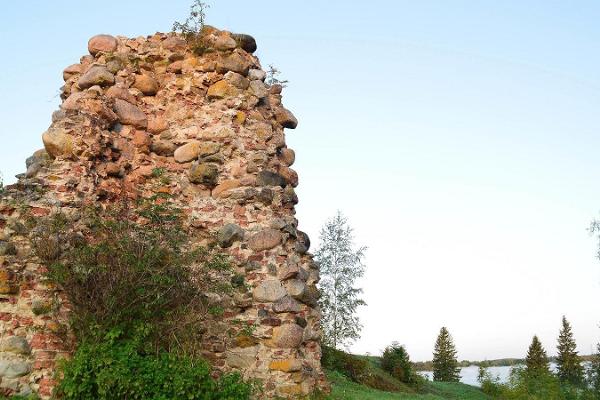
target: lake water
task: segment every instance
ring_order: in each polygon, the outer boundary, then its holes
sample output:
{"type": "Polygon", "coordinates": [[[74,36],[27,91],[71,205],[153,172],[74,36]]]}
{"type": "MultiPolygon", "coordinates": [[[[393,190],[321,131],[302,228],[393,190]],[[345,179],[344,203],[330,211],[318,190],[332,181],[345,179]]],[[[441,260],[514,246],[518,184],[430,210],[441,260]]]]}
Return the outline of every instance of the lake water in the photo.
{"type": "MultiPolygon", "coordinates": [[[[466,384],[476,386],[481,386],[477,380],[478,372],[478,366],[470,366],[468,367],[462,367],[460,373],[461,377],[460,381],[466,384]]],[[[501,366],[497,367],[489,367],[488,370],[493,377],[498,377],[500,382],[503,383],[507,382],[510,375],[511,366],[501,366]]],[[[430,380],[434,379],[433,378],[433,373],[430,371],[423,371],[419,373],[426,377],[430,380]]],[[[551,362],[551,370],[555,370],[555,364],[551,362]]]]}

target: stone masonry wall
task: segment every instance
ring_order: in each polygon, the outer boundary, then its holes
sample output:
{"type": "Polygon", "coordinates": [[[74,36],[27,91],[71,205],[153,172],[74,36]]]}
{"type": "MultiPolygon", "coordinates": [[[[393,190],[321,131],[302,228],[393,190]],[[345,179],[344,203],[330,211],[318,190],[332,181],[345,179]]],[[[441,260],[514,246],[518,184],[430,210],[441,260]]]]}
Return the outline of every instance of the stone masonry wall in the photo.
{"type": "Polygon", "coordinates": [[[265,396],[298,397],[326,384],[320,365],[320,340],[317,281],[320,275],[308,252],[309,238],[299,230],[293,206],[299,201],[294,191],[299,177],[290,167],[294,162],[294,151],[285,146],[284,128],[296,128],[297,120],[281,103],[282,86],[265,84],[265,73],[254,55],[257,46],[253,38],[207,27],[204,38],[207,49],[198,56],[180,36],[170,33],[132,39],[99,34],[88,41],[89,54],[63,71],[62,106],[52,115],[52,124],[42,137],[44,147],[27,160],[27,171],[0,196],[0,389],[4,394],[37,392],[43,399],[51,396],[56,361],[73,351],[73,341],[68,331],[69,308],[60,289],[43,280],[44,267],[31,248],[36,233],[30,231],[24,219],[43,217],[59,211],[75,219],[85,203],[98,203],[167,194],[184,210],[193,233],[190,242],[202,245],[215,240],[233,259],[237,273],[242,274],[250,290],[236,294],[225,309],[225,314],[208,325],[201,341],[205,357],[220,371],[241,370],[246,378],[262,379],[265,396]]]}

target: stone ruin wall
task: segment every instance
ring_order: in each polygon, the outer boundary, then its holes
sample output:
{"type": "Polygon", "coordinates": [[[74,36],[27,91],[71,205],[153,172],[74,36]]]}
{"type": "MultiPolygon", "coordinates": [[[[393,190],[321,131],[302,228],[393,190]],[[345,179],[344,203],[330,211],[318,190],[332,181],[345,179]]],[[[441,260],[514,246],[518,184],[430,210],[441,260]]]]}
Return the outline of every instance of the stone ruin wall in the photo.
{"type": "Polygon", "coordinates": [[[24,221],[25,216],[44,217],[60,211],[69,216],[77,215],[84,204],[150,197],[158,193],[168,194],[184,210],[193,233],[190,242],[203,245],[216,236],[220,246],[231,255],[237,272],[244,275],[250,291],[236,294],[222,317],[212,323],[202,338],[203,355],[219,370],[241,370],[246,378],[262,379],[265,396],[297,397],[326,385],[320,364],[320,338],[317,283],[320,274],[308,251],[309,238],[299,230],[294,209],[298,176],[292,168],[295,152],[285,146],[284,128],[294,129],[298,123],[292,113],[281,105],[282,86],[265,84],[265,75],[254,52],[257,45],[252,37],[208,28],[205,37],[209,50],[196,56],[185,40],[175,34],[157,34],[147,37],[131,38],[97,35],[88,42],[89,55],[64,70],[63,102],[43,136],[44,149],[36,151],[27,161],[27,171],[0,196],[0,393],[10,394],[35,392],[48,399],[54,384],[55,361],[69,355],[74,343],[62,333],[68,321],[69,310],[62,292],[43,279],[44,267],[32,249],[32,235],[24,221]],[[243,327],[232,321],[242,321],[253,327],[252,336],[224,334],[243,327]]]}

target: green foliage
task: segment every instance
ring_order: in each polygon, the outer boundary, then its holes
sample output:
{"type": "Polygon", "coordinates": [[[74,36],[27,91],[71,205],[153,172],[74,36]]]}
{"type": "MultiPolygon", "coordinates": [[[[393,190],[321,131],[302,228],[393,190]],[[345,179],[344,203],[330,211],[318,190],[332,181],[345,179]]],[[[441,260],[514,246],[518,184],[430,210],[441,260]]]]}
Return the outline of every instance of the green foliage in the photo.
{"type": "Polygon", "coordinates": [[[459,374],[460,370],[457,359],[457,354],[453,340],[446,327],[442,327],[436,341],[433,356],[433,381],[453,382],[457,382],[461,379],[459,374]]]}
{"type": "Polygon", "coordinates": [[[0,173],[0,195],[4,190],[4,185],[3,176],[1,172],[0,173]]]}
{"type": "Polygon", "coordinates": [[[439,382],[427,382],[423,393],[399,392],[386,392],[375,389],[353,382],[340,373],[330,371],[327,375],[332,385],[332,394],[326,399],[331,400],[487,400],[492,399],[479,389],[475,387],[459,383],[439,382]]]}
{"type": "Polygon", "coordinates": [[[600,399],[600,344],[597,344],[596,352],[592,357],[588,371],[588,383],[591,393],[593,394],[595,399],[600,399]]]}
{"type": "Polygon", "coordinates": [[[503,391],[502,397],[508,400],[519,400],[523,399],[540,400],[557,400],[562,399],[562,393],[558,379],[546,369],[537,367],[532,369],[529,365],[525,368],[513,368],[508,383],[503,391]]]}
{"type": "Polygon", "coordinates": [[[227,257],[208,248],[196,248],[190,245],[180,211],[162,196],[140,201],[134,208],[127,203],[102,209],[87,209],[83,216],[74,219],[60,213],[34,222],[34,250],[48,267],[47,278],[61,286],[68,298],[72,311],[71,326],[79,343],[74,358],[62,363],[59,370],[63,377],[57,389],[57,397],[64,399],[115,399],[204,399],[248,400],[253,389],[236,375],[227,375],[216,381],[208,364],[199,357],[203,321],[211,316],[209,310],[220,306],[207,302],[211,294],[230,294],[232,273],[227,257]]]}
{"type": "Polygon", "coordinates": [[[203,32],[205,27],[206,12],[210,5],[200,0],[194,0],[190,8],[190,14],[183,23],[177,22],[174,23],[172,28],[173,32],[178,32],[187,40],[191,48],[198,54],[204,53],[208,48],[203,36],[203,32]]]}
{"type": "Polygon", "coordinates": [[[278,68],[271,64],[270,63],[266,72],[266,78],[265,83],[270,86],[275,85],[279,85],[283,87],[286,87],[289,82],[288,80],[281,80],[280,78],[281,72],[278,68]]]}
{"type": "Polygon", "coordinates": [[[505,400],[596,400],[600,397],[595,396],[592,391],[585,387],[572,385],[567,382],[561,382],[558,376],[547,370],[542,369],[530,370],[525,367],[512,368],[508,382],[505,384],[500,384],[497,378],[493,378],[487,374],[481,382],[482,390],[494,398],[505,400]]]}
{"type": "Polygon", "coordinates": [[[322,346],[322,357],[321,361],[323,368],[333,371],[337,371],[355,382],[360,383],[365,380],[367,373],[368,365],[367,361],[329,346],[322,346]]]}
{"type": "Polygon", "coordinates": [[[588,233],[589,231],[590,235],[595,235],[598,243],[597,248],[597,257],[600,258],[600,220],[596,219],[595,219],[590,223],[590,227],[588,229],[588,233]]]}
{"type": "Polygon", "coordinates": [[[328,346],[322,346],[323,355],[321,361],[324,368],[331,371],[335,371],[353,381],[367,387],[390,392],[403,391],[412,392],[412,389],[391,376],[381,369],[378,360],[375,362],[366,357],[352,355],[328,346]]]}
{"type": "Polygon", "coordinates": [[[194,0],[190,8],[190,14],[183,23],[175,22],[172,29],[173,31],[182,33],[184,35],[199,34],[205,26],[206,12],[210,5],[200,0],[194,0]]]}
{"type": "Polygon", "coordinates": [[[383,351],[381,363],[382,369],[400,381],[417,388],[423,385],[423,378],[421,377],[415,372],[408,353],[404,347],[396,342],[394,342],[383,351]]]}
{"type": "Polygon", "coordinates": [[[360,337],[362,326],[356,314],[358,307],[367,305],[360,297],[362,293],[362,289],[356,287],[356,280],[364,275],[365,266],[362,261],[366,247],[354,248],[352,229],[343,215],[339,211],[336,216],[326,222],[320,233],[320,245],[315,254],[315,260],[320,265],[321,280],[319,285],[321,294],[319,302],[322,313],[321,325],[324,332],[323,340],[325,344],[330,345],[336,348],[343,347],[360,337]]]}
{"type": "Polygon", "coordinates": [[[63,215],[56,215],[38,225],[38,235],[34,246],[38,255],[48,263],[48,278],[57,283],[64,289],[73,308],[73,328],[80,341],[101,341],[108,332],[118,332],[124,339],[141,322],[150,330],[148,338],[155,348],[162,348],[190,353],[196,350],[201,323],[208,313],[207,293],[229,293],[232,289],[229,282],[231,273],[227,257],[205,248],[192,248],[188,245],[179,210],[163,199],[154,199],[142,202],[134,209],[126,205],[114,206],[105,211],[89,210],[84,219],[84,236],[68,233],[69,220],[63,215]],[[60,248],[59,243],[70,243],[64,250],[60,248]]]}
{"type": "Polygon", "coordinates": [[[502,388],[499,382],[499,378],[494,376],[490,373],[486,364],[482,363],[479,367],[478,371],[478,375],[477,379],[481,386],[482,391],[487,394],[493,397],[498,397],[502,392],[502,388]]]}
{"type": "Polygon", "coordinates": [[[537,374],[546,375],[549,371],[549,364],[547,356],[545,351],[541,343],[536,335],[533,336],[532,342],[528,350],[525,362],[528,375],[531,376],[537,374]]]}
{"type": "Polygon", "coordinates": [[[206,362],[183,356],[178,356],[164,351],[154,352],[143,352],[143,336],[124,341],[109,339],[101,343],[84,343],[79,346],[72,360],[63,364],[62,369],[64,376],[55,392],[59,398],[67,400],[118,400],[122,399],[159,400],[167,399],[237,400],[250,399],[252,386],[243,383],[238,374],[226,375],[217,381],[211,377],[211,369],[206,362]]]}
{"type": "Polygon", "coordinates": [[[576,349],[576,345],[571,328],[571,325],[563,315],[562,322],[562,327],[559,335],[557,348],[558,354],[556,359],[557,367],[557,374],[561,382],[565,382],[574,385],[581,385],[584,381],[584,370],[580,358],[576,349]]]}

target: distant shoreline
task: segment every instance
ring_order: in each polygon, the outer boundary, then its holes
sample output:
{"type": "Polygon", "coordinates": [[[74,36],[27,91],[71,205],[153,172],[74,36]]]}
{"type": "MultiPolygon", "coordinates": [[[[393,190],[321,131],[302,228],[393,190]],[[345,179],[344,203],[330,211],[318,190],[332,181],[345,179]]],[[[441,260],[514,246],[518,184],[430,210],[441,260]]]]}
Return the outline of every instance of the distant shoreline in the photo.
{"type": "MultiPolygon", "coordinates": [[[[512,366],[524,364],[525,359],[515,358],[502,358],[504,359],[499,359],[479,361],[475,361],[463,360],[458,363],[460,367],[478,366],[495,367],[499,367],[512,366]]],[[[424,362],[413,362],[414,366],[417,371],[432,371],[432,361],[426,361],[424,362]]],[[[593,355],[583,355],[579,357],[581,357],[582,361],[591,361],[593,355]]],[[[549,357],[549,362],[556,362],[556,357],[549,357]]]]}

